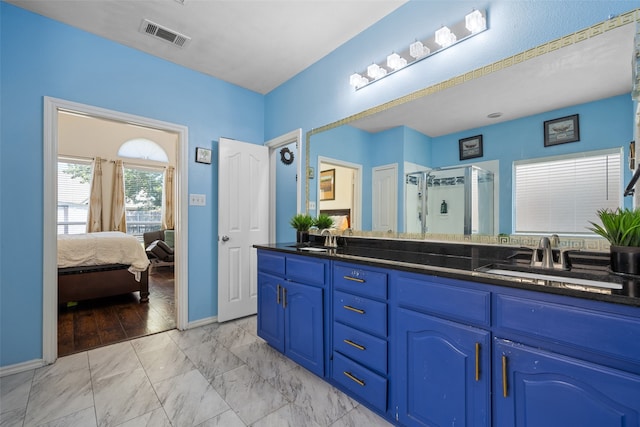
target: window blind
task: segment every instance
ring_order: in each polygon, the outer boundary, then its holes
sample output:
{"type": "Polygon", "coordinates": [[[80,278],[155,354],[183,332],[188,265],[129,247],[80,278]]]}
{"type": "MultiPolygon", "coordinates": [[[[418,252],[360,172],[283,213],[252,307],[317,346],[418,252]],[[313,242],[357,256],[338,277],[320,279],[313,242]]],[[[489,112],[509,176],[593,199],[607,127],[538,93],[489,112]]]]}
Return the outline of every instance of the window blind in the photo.
{"type": "Polygon", "coordinates": [[[57,224],[57,234],[76,234],[85,233],[87,220],[92,170],[92,166],[90,161],[66,159],[58,162],[58,179],[57,224]]]}
{"type": "Polygon", "coordinates": [[[597,222],[596,210],[608,208],[613,210],[620,207],[622,202],[621,163],[622,157],[620,149],[616,149],[534,161],[514,162],[514,228],[516,233],[546,233],[585,234],[589,232],[590,221],[597,222]]]}

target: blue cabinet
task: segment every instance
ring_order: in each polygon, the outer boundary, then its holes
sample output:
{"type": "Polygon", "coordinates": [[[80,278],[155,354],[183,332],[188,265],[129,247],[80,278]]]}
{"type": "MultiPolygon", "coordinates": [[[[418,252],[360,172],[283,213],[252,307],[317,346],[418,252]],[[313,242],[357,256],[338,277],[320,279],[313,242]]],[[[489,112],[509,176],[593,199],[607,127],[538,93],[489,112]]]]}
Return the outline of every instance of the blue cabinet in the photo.
{"type": "Polygon", "coordinates": [[[406,426],[439,426],[448,425],[471,426],[491,426],[490,390],[491,384],[491,331],[482,328],[488,326],[490,299],[490,292],[459,287],[435,281],[433,277],[407,273],[394,273],[391,277],[391,289],[393,302],[392,315],[395,324],[393,358],[396,362],[393,374],[397,420],[406,426]],[[474,323],[482,327],[473,326],[468,323],[474,323]]]}
{"type": "Polygon", "coordinates": [[[577,359],[515,343],[509,340],[495,339],[494,346],[494,367],[498,368],[494,380],[494,394],[495,426],[550,427],[581,426],[585,427],[622,426],[640,426],[640,376],[577,359]]]}
{"type": "Polygon", "coordinates": [[[285,281],[282,277],[278,277],[268,274],[260,272],[258,274],[257,331],[259,336],[280,352],[284,352],[284,310],[280,301],[282,285],[285,281]]]}
{"type": "Polygon", "coordinates": [[[258,251],[258,310],[257,323],[258,335],[279,351],[317,375],[324,376],[324,295],[329,262],[300,256],[258,251]],[[309,274],[307,283],[303,283],[301,279],[309,274]]]}
{"type": "Polygon", "coordinates": [[[397,401],[398,420],[405,425],[418,426],[442,426],[446,425],[467,426],[490,426],[490,390],[491,380],[490,357],[490,332],[444,320],[431,316],[400,308],[397,318],[397,351],[398,369],[394,376],[395,383],[398,391],[396,395],[397,401]]]}
{"type": "Polygon", "coordinates": [[[388,371],[387,356],[388,350],[387,339],[388,335],[387,296],[387,273],[383,270],[345,263],[335,263],[333,267],[333,299],[332,370],[331,377],[333,382],[359,400],[366,402],[370,407],[384,414],[388,406],[388,371]]]}
{"type": "Polygon", "coordinates": [[[402,426],[518,426],[522,427],[609,426],[640,426],[640,308],[548,293],[537,292],[395,269],[381,264],[351,262],[258,250],[258,334],[274,347],[308,369],[322,376],[327,362],[327,380],[393,423],[402,426]]]}

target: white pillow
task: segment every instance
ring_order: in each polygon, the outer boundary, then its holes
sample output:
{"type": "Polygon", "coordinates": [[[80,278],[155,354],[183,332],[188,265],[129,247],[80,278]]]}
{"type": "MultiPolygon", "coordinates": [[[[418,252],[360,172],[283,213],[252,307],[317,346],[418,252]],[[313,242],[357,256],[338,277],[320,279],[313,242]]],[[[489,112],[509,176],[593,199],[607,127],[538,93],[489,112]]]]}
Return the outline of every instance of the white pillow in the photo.
{"type": "Polygon", "coordinates": [[[332,228],[342,231],[348,228],[348,220],[346,215],[341,215],[337,216],[330,216],[330,217],[333,221],[333,226],[332,228]]]}

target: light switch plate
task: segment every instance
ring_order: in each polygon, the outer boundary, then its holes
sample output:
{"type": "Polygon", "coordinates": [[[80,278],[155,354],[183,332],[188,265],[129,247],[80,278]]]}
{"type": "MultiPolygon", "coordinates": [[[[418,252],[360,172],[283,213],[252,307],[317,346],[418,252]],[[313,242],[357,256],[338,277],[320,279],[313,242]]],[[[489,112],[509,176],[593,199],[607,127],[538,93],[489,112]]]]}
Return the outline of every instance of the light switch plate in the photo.
{"type": "Polygon", "coordinates": [[[204,194],[190,194],[189,199],[189,204],[193,206],[205,206],[206,204],[206,195],[204,194]]]}
{"type": "Polygon", "coordinates": [[[311,211],[315,211],[316,209],[316,202],[314,201],[309,201],[309,210],[311,211]]]}

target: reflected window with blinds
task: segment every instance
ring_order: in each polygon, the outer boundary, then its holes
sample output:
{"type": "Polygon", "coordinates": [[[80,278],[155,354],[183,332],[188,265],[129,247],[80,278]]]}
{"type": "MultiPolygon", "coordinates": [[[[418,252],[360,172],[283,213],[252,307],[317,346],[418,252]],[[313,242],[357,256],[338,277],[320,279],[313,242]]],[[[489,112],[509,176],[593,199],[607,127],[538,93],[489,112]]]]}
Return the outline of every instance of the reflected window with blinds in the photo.
{"type": "Polygon", "coordinates": [[[596,151],[546,158],[514,162],[514,232],[524,234],[548,233],[567,234],[592,234],[588,229],[590,221],[597,222],[597,210],[602,209],[615,209],[622,206],[622,148],[596,151]]]}

